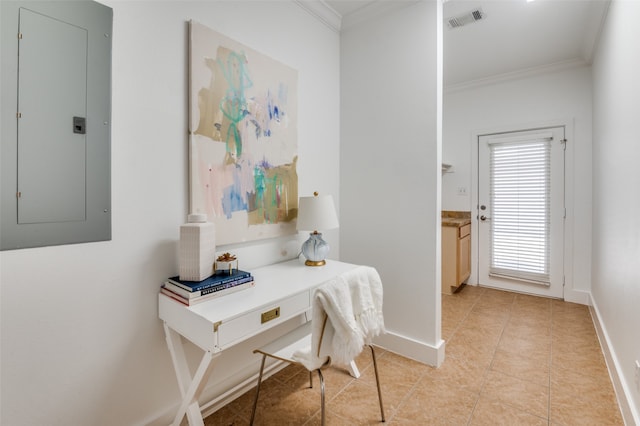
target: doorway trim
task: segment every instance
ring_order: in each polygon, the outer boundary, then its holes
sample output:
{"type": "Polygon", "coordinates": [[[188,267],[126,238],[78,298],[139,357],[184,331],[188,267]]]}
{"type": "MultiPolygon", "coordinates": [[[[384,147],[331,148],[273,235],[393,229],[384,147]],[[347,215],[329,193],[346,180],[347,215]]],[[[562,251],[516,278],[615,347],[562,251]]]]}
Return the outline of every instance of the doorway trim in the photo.
{"type": "Polygon", "coordinates": [[[589,293],[582,291],[576,291],[573,284],[574,270],[573,243],[574,229],[574,153],[575,148],[574,131],[575,124],[573,117],[544,120],[525,123],[501,125],[489,128],[473,130],[470,137],[471,159],[471,209],[472,231],[471,275],[468,282],[474,285],[478,285],[478,228],[479,224],[478,213],[478,165],[479,151],[478,138],[483,135],[499,133],[506,133],[552,127],[565,127],[565,136],[567,140],[565,156],[565,200],[566,216],[564,234],[564,300],[582,304],[589,305],[590,301],[589,293]]]}

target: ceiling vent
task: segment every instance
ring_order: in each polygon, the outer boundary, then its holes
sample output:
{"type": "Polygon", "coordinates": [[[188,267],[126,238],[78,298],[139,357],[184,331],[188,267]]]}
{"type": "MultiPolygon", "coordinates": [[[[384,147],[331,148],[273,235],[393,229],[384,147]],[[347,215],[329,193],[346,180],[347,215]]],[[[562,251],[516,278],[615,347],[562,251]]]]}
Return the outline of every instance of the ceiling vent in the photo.
{"type": "Polygon", "coordinates": [[[476,22],[480,20],[485,19],[486,16],[480,7],[476,9],[458,16],[450,18],[446,21],[448,25],[451,29],[460,27],[476,22]]]}

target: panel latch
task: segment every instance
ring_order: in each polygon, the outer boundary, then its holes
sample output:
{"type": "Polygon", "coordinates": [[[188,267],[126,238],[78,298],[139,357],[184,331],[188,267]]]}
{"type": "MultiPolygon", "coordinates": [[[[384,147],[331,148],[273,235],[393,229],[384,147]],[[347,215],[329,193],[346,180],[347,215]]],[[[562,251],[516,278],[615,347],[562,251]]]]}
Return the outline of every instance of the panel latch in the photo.
{"type": "Polygon", "coordinates": [[[78,134],[86,134],[86,118],[84,117],[75,117],[74,115],[73,120],[73,133],[78,134]]]}

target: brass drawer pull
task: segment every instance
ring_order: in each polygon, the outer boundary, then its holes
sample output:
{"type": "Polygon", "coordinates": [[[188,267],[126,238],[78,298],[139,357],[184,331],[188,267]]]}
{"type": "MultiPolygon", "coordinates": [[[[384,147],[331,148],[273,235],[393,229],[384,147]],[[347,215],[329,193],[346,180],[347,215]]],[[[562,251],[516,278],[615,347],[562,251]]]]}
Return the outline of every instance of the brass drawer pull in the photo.
{"type": "Polygon", "coordinates": [[[261,314],[261,324],[263,324],[274,319],[278,318],[280,315],[280,306],[275,308],[261,314]]]}

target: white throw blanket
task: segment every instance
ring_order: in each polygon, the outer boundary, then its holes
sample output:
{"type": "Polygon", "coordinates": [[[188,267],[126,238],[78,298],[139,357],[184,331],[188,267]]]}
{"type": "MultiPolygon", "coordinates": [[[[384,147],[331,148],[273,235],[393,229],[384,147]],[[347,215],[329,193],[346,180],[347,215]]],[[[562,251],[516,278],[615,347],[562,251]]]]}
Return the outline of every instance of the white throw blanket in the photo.
{"type": "Polygon", "coordinates": [[[312,306],[312,346],[294,352],[293,359],[303,364],[307,369],[312,370],[319,368],[330,360],[339,364],[346,365],[359,355],[364,345],[370,343],[375,336],[385,332],[382,308],[383,294],[381,279],[374,267],[360,266],[322,284],[314,294],[312,306]]]}

